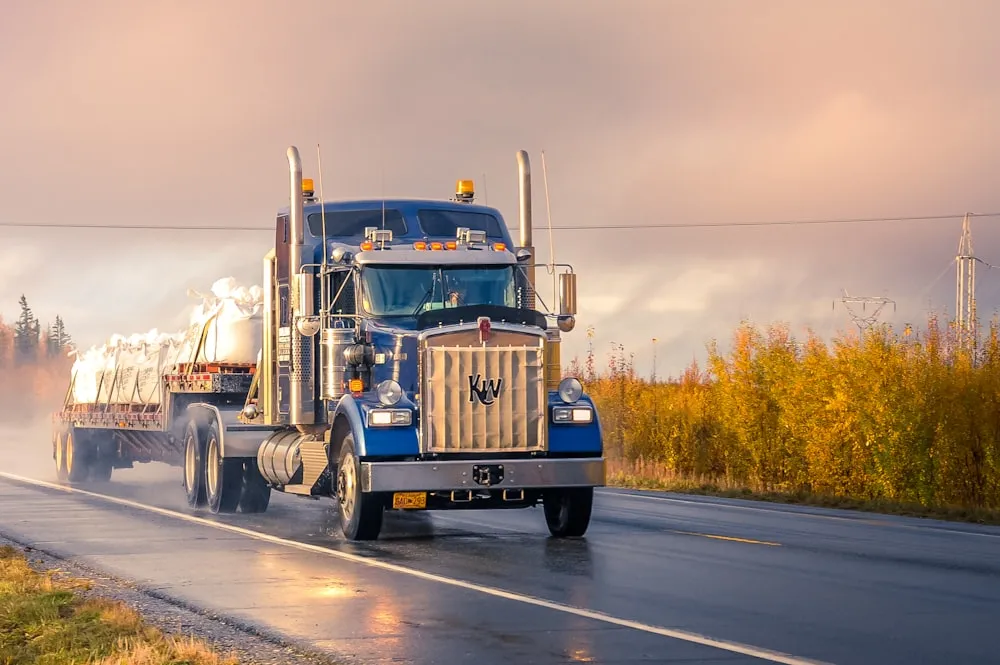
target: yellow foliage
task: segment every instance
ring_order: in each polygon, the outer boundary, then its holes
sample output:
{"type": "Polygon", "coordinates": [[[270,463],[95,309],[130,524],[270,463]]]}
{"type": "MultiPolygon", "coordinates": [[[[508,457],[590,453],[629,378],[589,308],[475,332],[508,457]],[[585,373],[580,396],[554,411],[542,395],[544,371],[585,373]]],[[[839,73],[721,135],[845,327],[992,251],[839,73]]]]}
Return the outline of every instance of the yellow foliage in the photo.
{"type": "Polygon", "coordinates": [[[724,356],[710,343],[707,373],[692,365],[680,379],[655,384],[637,377],[623,348],[617,347],[604,374],[584,376],[586,388],[597,404],[609,459],[634,469],[656,464],[668,475],[770,492],[812,493],[863,500],[889,500],[934,507],[1000,509],[1000,343],[996,324],[975,353],[957,347],[950,331],[941,332],[933,316],[920,336],[909,330],[899,337],[888,327],[837,339],[828,346],[810,333],[804,342],[796,342],[785,325],[762,330],[745,323],[734,333],[732,349],[724,356]]]}

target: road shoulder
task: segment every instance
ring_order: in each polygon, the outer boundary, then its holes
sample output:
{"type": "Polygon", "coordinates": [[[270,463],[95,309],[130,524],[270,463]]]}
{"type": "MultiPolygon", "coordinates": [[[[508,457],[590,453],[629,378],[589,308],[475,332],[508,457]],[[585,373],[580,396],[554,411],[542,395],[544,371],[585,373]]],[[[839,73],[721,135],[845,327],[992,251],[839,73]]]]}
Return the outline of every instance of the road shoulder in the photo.
{"type": "Polygon", "coordinates": [[[114,576],[90,566],[58,556],[0,533],[0,546],[9,545],[25,555],[31,568],[38,572],[58,571],[71,577],[89,580],[91,589],[75,591],[81,597],[98,597],[123,603],[139,613],[144,621],[167,634],[178,637],[195,637],[203,641],[223,656],[235,656],[241,665],[337,665],[337,661],[302,650],[273,636],[264,634],[251,626],[242,624],[229,618],[195,608],[146,588],[132,581],[114,576]]]}

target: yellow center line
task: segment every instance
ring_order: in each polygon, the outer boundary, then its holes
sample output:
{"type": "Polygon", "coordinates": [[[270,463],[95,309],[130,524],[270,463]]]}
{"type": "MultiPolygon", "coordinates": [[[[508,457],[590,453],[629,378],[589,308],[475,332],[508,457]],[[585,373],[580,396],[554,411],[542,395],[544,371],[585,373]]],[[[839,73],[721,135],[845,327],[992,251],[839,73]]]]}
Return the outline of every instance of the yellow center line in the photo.
{"type": "Polygon", "coordinates": [[[670,532],[686,535],[698,536],[715,539],[761,545],[778,547],[782,546],[780,543],[741,538],[696,532],[683,531],[670,529],[670,532]]]}

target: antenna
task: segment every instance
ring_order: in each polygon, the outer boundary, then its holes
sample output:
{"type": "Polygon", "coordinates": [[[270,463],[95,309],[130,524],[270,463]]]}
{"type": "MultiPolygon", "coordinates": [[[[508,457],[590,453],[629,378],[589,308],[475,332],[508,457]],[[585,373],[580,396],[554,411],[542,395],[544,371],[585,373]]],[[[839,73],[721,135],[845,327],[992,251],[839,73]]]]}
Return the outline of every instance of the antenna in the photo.
{"type": "Polygon", "coordinates": [[[381,189],[381,196],[382,218],[382,230],[385,230],[386,217],[385,198],[385,186],[384,169],[384,165],[380,167],[381,189]]]}
{"type": "Polygon", "coordinates": [[[327,233],[325,217],[325,197],[323,191],[323,184],[322,165],[320,144],[317,142],[317,157],[318,173],[320,184],[320,204],[321,220],[323,239],[323,258],[322,262],[324,269],[326,266],[326,247],[327,233]]]}
{"type": "Polygon", "coordinates": [[[327,280],[327,257],[328,253],[326,220],[325,219],[325,200],[323,185],[322,165],[320,144],[317,142],[317,160],[320,194],[320,204],[322,235],[321,245],[322,249],[321,273],[320,286],[321,291],[320,296],[321,309],[320,320],[321,327],[326,325],[328,321],[327,316],[327,299],[328,295],[326,290],[327,280]]]}
{"type": "Polygon", "coordinates": [[[547,178],[547,172],[545,156],[545,151],[541,150],[541,156],[543,175],[543,184],[545,193],[547,221],[549,236],[549,242],[550,264],[547,269],[552,276],[553,282],[553,296],[555,300],[558,293],[557,277],[555,268],[554,251],[553,233],[551,221],[550,202],[549,192],[547,178]]]}

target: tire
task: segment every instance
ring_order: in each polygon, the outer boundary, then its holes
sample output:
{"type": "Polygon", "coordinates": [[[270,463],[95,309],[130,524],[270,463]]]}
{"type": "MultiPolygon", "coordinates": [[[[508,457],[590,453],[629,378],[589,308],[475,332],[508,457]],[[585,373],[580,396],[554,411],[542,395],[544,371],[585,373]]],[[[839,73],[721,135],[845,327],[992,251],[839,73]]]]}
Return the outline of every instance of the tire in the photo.
{"type": "Polygon", "coordinates": [[[372,493],[362,493],[360,483],[360,463],[355,453],[353,434],[348,433],[343,440],[338,463],[335,489],[342,531],[348,540],[373,540],[377,538],[381,529],[383,517],[383,506],[379,495],[372,493]]]}
{"type": "Polygon", "coordinates": [[[562,488],[545,492],[543,496],[543,508],[547,525],[552,536],[557,537],[581,537],[586,533],[590,521],[592,510],[594,490],[591,486],[584,488],[562,488]]]}
{"type": "Polygon", "coordinates": [[[88,449],[86,437],[82,436],[82,431],[74,427],[70,427],[64,440],[66,478],[69,483],[81,483],[88,479],[90,471],[90,453],[88,449]]]}
{"type": "Polygon", "coordinates": [[[243,484],[239,507],[240,512],[249,514],[258,513],[264,513],[268,507],[271,494],[271,489],[260,473],[255,458],[245,460],[243,468],[243,484]]]}
{"type": "Polygon", "coordinates": [[[113,472],[113,461],[108,457],[103,455],[94,460],[90,468],[89,479],[94,482],[110,482],[113,472]]]}
{"type": "Polygon", "coordinates": [[[243,488],[243,460],[238,458],[223,458],[221,449],[218,422],[213,422],[206,431],[204,467],[207,505],[212,514],[235,513],[239,505],[243,488]]]}
{"type": "Polygon", "coordinates": [[[113,473],[114,463],[117,456],[113,433],[107,430],[99,430],[91,434],[91,444],[92,456],[90,466],[89,480],[96,482],[110,482],[113,473]]]}
{"type": "Polygon", "coordinates": [[[183,482],[188,506],[193,509],[203,508],[207,502],[206,496],[204,467],[205,449],[203,431],[193,418],[188,424],[184,432],[185,450],[185,458],[183,470],[183,482]]]}
{"type": "Polygon", "coordinates": [[[53,444],[53,453],[57,477],[58,481],[63,483],[68,482],[68,470],[66,467],[66,431],[59,430],[54,433],[53,444]]]}

